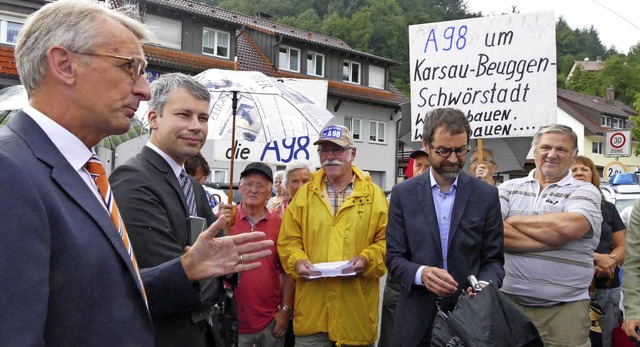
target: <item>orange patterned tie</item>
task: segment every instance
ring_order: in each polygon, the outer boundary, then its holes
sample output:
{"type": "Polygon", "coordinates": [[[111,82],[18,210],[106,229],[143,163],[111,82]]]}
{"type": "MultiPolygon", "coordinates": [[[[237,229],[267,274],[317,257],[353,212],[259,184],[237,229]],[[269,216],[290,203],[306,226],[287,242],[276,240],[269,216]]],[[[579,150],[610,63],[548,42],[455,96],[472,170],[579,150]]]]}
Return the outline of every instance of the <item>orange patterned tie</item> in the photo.
{"type": "Polygon", "coordinates": [[[141,279],[136,259],[124,224],[121,217],[110,187],[105,170],[99,159],[96,155],[92,155],[86,165],[88,170],[95,182],[106,206],[110,214],[112,220],[125,246],[126,250],[129,255],[137,276],[143,297],[148,308],[148,304],[146,294],[143,283],[141,279]]]}

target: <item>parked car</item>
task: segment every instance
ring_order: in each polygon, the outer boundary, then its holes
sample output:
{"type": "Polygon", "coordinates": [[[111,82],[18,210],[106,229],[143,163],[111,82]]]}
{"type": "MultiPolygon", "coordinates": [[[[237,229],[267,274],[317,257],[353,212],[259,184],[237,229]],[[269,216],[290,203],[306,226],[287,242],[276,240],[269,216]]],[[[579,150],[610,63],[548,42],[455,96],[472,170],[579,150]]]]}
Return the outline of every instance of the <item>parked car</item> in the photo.
{"type": "Polygon", "coordinates": [[[601,190],[605,199],[615,204],[617,210],[620,212],[625,208],[629,206],[633,206],[635,204],[636,200],[640,198],[640,186],[639,181],[635,173],[620,173],[613,176],[609,181],[609,183],[601,184],[601,190]]]}

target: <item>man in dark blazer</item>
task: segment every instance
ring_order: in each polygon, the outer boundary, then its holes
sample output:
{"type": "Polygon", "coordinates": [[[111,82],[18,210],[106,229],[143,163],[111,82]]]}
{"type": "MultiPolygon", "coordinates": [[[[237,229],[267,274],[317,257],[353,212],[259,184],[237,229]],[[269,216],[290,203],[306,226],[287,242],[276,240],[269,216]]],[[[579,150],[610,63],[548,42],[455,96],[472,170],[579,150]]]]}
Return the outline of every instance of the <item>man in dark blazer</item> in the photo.
{"type": "Polygon", "coordinates": [[[468,276],[475,275],[483,285],[490,283],[500,287],[504,276],[503,237],[503,226],[497,189],[462,172],[471,132],[469,123],[461,111],[452,109],[435,109],[426,116],[423,134],[423,146],[429,155],[430,169],[422,175],[396,185],[392,190],[388,225],[386,230],[387,248],[387,266],[391,275],[402,283],[395,315],[395,334],[401,347],[430,346],[433,323],[437,310],[436,302],[440,298],[454,303],[462,290],[469,290],[468,276]]]}
{"type": "Polygon", "coordinates": [[[154,346],[153,330],[150,314],[179,310],[194,304],[193,281],[256,267],[246,262],[268,255],[267,251],[252,252],[274,244],[269,241],[244,243],[255,238],[248,234],[243,238],[214,238],[222,223],[214,223],[185,254],[148,270],[140,271],[142,283],[139,279],[133,261],[86,166],[92,154],[91,148],[106,136],[126,132],[140,100],[149,100],[149,87],[143,76],[145,64],[141,43],[149,34],[142,25],[129,17],[94,3],[61,0],[46,5],[29,17],[20,34],[15,50],[18,71],[29,96],[29,105],[0,130],[0,283],[0,346],[154,346]]]}
{"type": "MultiPolygon", "coordinates": [[[[202,217],[208,226],[216,220],[209,205],[203,188],[195,179],[183,172],[186,159],[197,154],[207,138],[210,94],[204,86],[187,75],[173,73],[163,75],[152,84],[149,117],[151,132],[149,141],[137,156],[116,168],[109,178],[141,269],[154,267],[180,256],[190,243],[191,227],[190,217],[202,217]],[[191,187],[196,205],[196,214],[192,216],[180,181],[182,175],[191,187]]],[[[207,320],[212,304],[216,302],[219,284],[218,280],[208,280],[197,285],[193,293],[201,297],[202,304],[188,310],[152,315],[155,330],[156,346],[190,346],[197,347],[214,346],[207,320]]]]}

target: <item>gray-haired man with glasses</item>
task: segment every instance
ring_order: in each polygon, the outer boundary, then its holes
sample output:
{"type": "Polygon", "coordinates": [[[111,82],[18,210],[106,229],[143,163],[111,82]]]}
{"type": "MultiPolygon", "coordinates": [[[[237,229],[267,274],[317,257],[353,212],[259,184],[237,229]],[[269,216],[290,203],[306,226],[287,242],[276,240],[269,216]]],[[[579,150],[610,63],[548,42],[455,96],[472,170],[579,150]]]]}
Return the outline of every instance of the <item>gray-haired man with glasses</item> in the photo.
{"type": "MultiPolygon", "coordinates": [[[[104,168],[92,150],[104,137],[127,132],[140,102],[151,97],[148,83],[142,76],[144,56],[142,44],[151,35],[142,24],[121,13],[94,2],[61,0],[46,4],[27,19],[19,35],[15,48],[16,64],[30,102],[0,130],[0,219],[1,223],[0,242],[0,346],[158,346],[151,317],[167,312],[182,311],[201,302],[195,281],[258,267],[260,264],[238,264],[240,258],[248,262],[267,256],[269,251],[251,252],[271,245],[271,241],[247,242],[256,239],[250,236],[214,238],[223,220],[209,229],[185,252],[178,247],[174,258],[152,267],[142,266],[139,249],[131,245],[134,238],[127,223],[122,223],[121,201],[112,194],[104,168]]],[[[185,340],[180,346],[199,346],[185,340]]],[[[134,194],[142,192],[136,185],[134,194]]]]}
{"type": "Polygon", "coordinates": [[[124,60],[126,61],[128,71],[133,82],[137,82],[146,72],[147,62],[144,57],[134,56],[125,56],[113,54],[90,52],[75,52],[75,54],[91,56],[99,57],[103,57],[124,60]]]}
{"type": "Polygon", "coordinates": [[[392,190],[387,231],[387,266],[391,275],[399,281],[401,286],[395,317],[395,334],[400,346],[421,346],[430,344],[438,299],[446,299],[453,305],[462,290],[471,290],[466,277],[474,274],[483,286],[489,283],[501,287],[503,275],[503,226],[497,189],[474,178],[461,170],[466,158],[471,130],[468,120],[460,110],[444,108],[431,111],[426,117],[423,132],[423,146],[428,153],[430,169],[421,175],[396,185],[392,190]]]}

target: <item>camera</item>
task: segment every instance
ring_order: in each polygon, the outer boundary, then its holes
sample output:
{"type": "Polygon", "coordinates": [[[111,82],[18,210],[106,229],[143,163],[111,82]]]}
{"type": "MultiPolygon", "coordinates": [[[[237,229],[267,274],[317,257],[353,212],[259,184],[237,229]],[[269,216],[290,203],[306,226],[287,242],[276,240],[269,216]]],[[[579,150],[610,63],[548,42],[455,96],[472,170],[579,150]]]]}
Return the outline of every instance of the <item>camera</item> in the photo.
{"type": "Polygon", "coordinates": [[[473,292],[478,293],[482,288],[482,287],[475,276],[473,275],[471,275],[467,277],[467,278],[471,288],[473,289],[473,292]]]}

